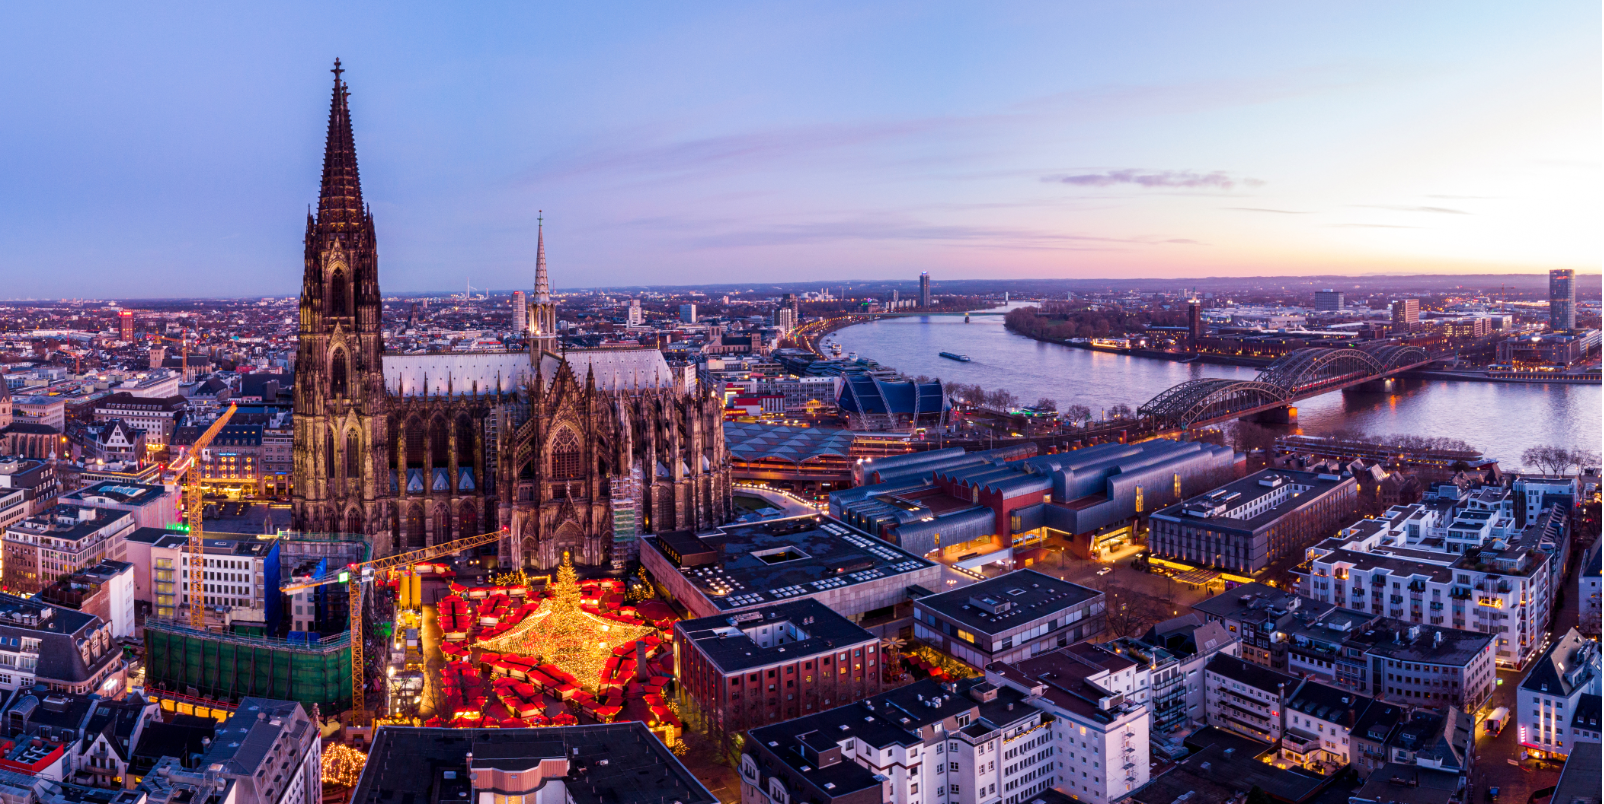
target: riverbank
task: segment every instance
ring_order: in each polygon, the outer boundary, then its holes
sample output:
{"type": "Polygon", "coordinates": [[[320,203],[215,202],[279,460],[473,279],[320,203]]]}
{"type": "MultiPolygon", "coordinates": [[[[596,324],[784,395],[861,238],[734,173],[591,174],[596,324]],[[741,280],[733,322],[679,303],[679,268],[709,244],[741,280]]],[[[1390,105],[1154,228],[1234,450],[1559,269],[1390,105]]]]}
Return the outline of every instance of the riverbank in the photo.
{"type": "Polygon", "coordinates": [[[1571,375],[1535,372],[1529,373],[1507,373],[1493,374],[1483,371],[1423,370],[1406,371],[1403,376],[1410,378],[1499,383],[1534,384],[1604,385],[1604,378],[1599,375],[1571,375]]]}
{"type": "Polygon", "coordinates": [[[1200,363],[1256,368],[1261,368],[1270,364],[1274,359],[1218,355],[1203,353],[1191,353],[1139,348],[1119,348],[1101,347],[1086,343],[1053,339],[1034,335],[1014,329],[1005,325],[1009,332],[1035,341],[1088,351],[1156,359],[1185,364],[1200,363]]]}

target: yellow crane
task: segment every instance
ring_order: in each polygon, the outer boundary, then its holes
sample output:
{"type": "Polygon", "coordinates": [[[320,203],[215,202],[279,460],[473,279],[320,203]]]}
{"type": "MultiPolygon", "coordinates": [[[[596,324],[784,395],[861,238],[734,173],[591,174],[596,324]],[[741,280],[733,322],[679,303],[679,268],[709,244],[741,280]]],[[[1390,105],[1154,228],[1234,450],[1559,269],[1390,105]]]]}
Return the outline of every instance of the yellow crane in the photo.
{"type": "Polygon", "coordinates": [[[336,583],[347,583],[349,605],[349,630],[351,646],[352,723],[359,725],[365,724],[368,717],[365,704],[365,683],[362,611],[364,585],[373,581],[381,572],[449,556],[498,541],[510,531],[507,527],[496,531],[467,537],[421,549],[349,565],[316,579],[285,584],[280,591],[290,593],[336,583]]]}
{"type": "Polygon", "coordinates": [[[175,481],[184,479],[184,499],[188,529],[187,551],[189,558],[189,616],[191,628],[204,630],[205,577],[204,570],[203,519],[204,502],[200,482],[200,472],[192,470],[210,444],[235,413],[238,407],[232,403],[192,444],[187,455],[172,467],[175,481]]]}

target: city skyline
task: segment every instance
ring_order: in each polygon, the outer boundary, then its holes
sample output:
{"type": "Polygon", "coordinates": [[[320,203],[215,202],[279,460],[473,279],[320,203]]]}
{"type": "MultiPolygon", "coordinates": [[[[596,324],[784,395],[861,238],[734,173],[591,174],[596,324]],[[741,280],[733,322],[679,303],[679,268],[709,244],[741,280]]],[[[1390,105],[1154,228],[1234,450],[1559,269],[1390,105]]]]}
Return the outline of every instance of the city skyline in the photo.
{"type": "Polygon", "coordinates": [[[1599,95],[1597,11],[1360,7],[1320,13],[1269,8],[1041,9],[980,16],[968,9],[825,9],[821,15],[724,7],[673,16],[649,12],[621,20],[505,9],[442,17],[361,9],[210,14],[173,11],[69,21],[42,9],[13,14],[15,29],[35,32],[0,57],[16,78],[3,91],[21,126],[0,133],[14,161],[1,233],[12,298],[278,296],[295,292],[301,207],[312,201],[329,66],[344,58],[368,199],[385,244],[386,289],[400,294],[450,289],[465,282],[502,291],[533,286],[536,209],[546,209],[554,270],[570,288],[915,278],[1223,277],[1252,275],[1591,272],[1597,265],[1599,95]]]}

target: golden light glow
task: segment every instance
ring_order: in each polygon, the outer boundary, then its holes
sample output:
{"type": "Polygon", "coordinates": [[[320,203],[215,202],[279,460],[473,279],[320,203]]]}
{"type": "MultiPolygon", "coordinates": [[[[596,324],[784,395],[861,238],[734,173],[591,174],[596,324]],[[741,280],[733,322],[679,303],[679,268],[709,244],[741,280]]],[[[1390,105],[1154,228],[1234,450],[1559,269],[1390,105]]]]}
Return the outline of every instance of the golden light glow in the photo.
{"type": "Polygon", "coordinates": [[[476,643],[476,647],[493,652],[539,658],[573,675],[583,686],[594,689],[600,685],[606,662],[612,657],[608,640],[602,639],[601,634],[608,634],[614,644],[632,644],[656,630],[648,625],[632,625],[606,621],[583,611],[578,580],[569,555],[565,554],[551,587],[552,595],[538,612],[502,635],[476,643]]]}

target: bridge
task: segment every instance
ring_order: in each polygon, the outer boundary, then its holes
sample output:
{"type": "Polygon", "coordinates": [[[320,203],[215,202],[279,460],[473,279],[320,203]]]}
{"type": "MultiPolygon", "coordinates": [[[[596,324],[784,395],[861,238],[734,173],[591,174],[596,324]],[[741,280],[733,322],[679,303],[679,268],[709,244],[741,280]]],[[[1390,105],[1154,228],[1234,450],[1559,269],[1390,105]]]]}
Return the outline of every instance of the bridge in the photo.
{"type": "Polygon", "coordinates": [[[1139,414],[1171,426],[1187,429],[1227,420],[1289,408],[1299,400],[1386,378],[1427,364],[1433,360],[1425,350],[1417,346],[1392,344],[1367,348],[1305,348],[1288,353],[1267,366],[1252,381],[1223,378],[1202,378],[1187,381],[1162,392],[1140,407],[1139,414]]]}

